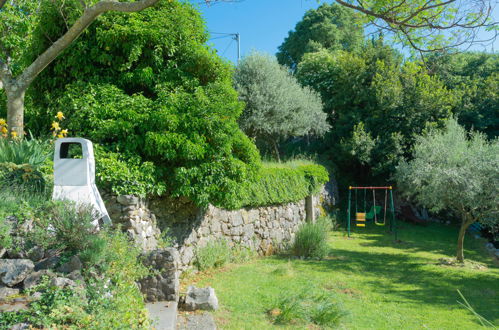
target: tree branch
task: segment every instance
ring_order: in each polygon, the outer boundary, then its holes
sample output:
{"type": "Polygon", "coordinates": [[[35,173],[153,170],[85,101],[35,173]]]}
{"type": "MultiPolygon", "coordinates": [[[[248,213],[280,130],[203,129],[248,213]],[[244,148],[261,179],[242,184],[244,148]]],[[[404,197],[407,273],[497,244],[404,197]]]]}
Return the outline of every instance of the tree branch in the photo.
{"type": "Polygon", "coordinates": [[[152,6],[160,0],[141,0],[133,2],[120,2],[108,0],[98,2],[93,6],[85,9],[82,15],[71,27],[67,32],[56,41],[46,50],[28,67],[24,71],[17,79],[20,88],[27,89],[33,80],[60,54],[99,16],[104,13],[109,11],[126,12],[137,12],[152,6]]]}

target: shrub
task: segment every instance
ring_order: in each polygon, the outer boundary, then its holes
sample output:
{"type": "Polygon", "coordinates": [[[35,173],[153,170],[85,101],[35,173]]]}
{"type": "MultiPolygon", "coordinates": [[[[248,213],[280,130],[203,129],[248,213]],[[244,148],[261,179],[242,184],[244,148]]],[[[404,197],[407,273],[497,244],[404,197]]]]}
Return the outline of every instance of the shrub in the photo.
{"type": "Polygon", "coordinates": [[[82,205],[78,205],[72,202],[64,201],[49,201],[38,210],[34,222],[34,230],[27,235],[37,245],[46,248],[52,248],[56,247],[74,254],[84,250],[91,244],[92,235],[95,229],[92,223],[94,220],[94,212],[92,206],[82,205]]]}
{"type": "Polygon", "coordinates": [[[314,223],[306,223],[302,225],[296,234],[292,249],[292,253],[296,256],[314,259],[322,259],[327,256],[329,249],[327,242],[327,234],[330,227],[330,223],[328,218],[323,218],[314,223]]]}
{"type": "Polygon", "coordinates": [[[240,244],[235,244],[231,247],[225,239],[214,241],[208,242],[206,246],[198,248],[196,251],[196,257],[194,263],[197,268],[201,271],[213,268],[219,268],[230,262],[241,263],[247,261],[256,256],[256,252],[248,247],[243,246],[240,244]]]}
{"type": "Polygon", "coordinates": [[[322,293],[315,296],[313,300],[314,300],[314,304],[310,307],[310,320],[315,324],[321,326],[332,327],[337,326],[343,316],[346,314],[342,306],[337,303],[337,299],[334,299],[335,297],[322,293]]]}
{"type": "Polygon", "coordinates": [[[271,317],[274,317],[274,323],[279,324],[284,324],[291,323],[292,321],[305,318],[306,312],[302,303],[303,297],[296,295],[280,295],[274,303],[270,311],[271,317]]]}
{"type": "Polygon", "coordinates": [[[196,256],[194,264],[201,271],[206,270],[212,268],[217,268],[221,267],[227,263],[231,260],[231,248],[226,240],[217,240],[208,242],[206,246],[197,248],[196,252],[196,256]]]}
{"type": "Polygon", "coordinates": [[[342,305],[337,303],[337,299],[334,295],[320,291],[315,288],[299,293],[285,293],[276,298],[270,305],[268,309],[269,316],[275,324],[295,324],[299,322],[310,322],[323,327],[334,327],[338,325],[341,319],[346,313],[342,305]]]}
{"type": "Polygon", "coordinates": [[[261,170],[256,180],[250,182],[240,188],[240,198],[232,208],[239,208],[247,206],[259,206],[280,204],[294,202],[301,200],[310,195],[318,192],[321,186],[329,180],[329,175],[326,169],[322,166],[314,164],[302,164],[298,165],[290,164],[274,164],[264,166],[261,170]]]}

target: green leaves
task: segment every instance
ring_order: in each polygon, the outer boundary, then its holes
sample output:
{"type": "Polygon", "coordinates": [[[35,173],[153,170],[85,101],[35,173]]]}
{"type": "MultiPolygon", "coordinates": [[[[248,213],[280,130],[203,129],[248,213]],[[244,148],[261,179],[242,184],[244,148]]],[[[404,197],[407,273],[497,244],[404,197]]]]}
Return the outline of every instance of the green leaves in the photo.
{"type": "Polygon", "coordinates": [[[322,103],[318,95],[309,88],[300,86],[296,79],[285,68],[280,66],[273,57],[257,53],[253,53],[243,59],[237,68],[234,77],[236,89],[238,90],[240,99],[245,102],[246,107],[239,121],[241,127],[248,135],[257,139],[260,144],[272,145],[288,138],[309,135],[323,135],[329,127],[326,121],[326,115],[322,110],[322,103]]]}

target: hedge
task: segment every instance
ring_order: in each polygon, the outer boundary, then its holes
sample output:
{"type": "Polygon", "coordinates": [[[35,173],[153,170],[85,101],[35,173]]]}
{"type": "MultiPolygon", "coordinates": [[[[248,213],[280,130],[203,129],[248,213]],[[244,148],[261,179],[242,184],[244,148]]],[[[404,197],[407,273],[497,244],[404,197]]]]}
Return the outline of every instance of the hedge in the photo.
{"type": "Polygon", "coordinates": [[[243,207],[254,207],[281,204],[299,201],[310,195],[318,192],[321,186],[329,180],[329,175],[327,170],[322,166],[314,164],[307,164],[294,167],[270,166],[263,166],[256,180],[241,188],[240,200],[236,207],[230,209],[235,209],[243,207]]]}

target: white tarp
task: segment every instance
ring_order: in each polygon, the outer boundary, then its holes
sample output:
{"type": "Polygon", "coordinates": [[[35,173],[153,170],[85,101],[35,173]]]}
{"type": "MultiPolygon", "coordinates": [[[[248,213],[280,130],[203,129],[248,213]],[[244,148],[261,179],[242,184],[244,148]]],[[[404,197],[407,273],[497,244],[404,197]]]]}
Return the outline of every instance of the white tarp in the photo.
{"type": "Polygon", "coordinates": [[[61,138],[55,141],[54,166],[54,183],[53,200],[70,200],[80,204],[92,205],[96,213],[94,225],[98,225],[98,220],[101,219],[106,223],[110,223],[110,218],[95,183],[95,162],[92,142],[82,138],[61,138]],[[70,154],[72,149],[78,152],[78,155],[70,154]]]}

